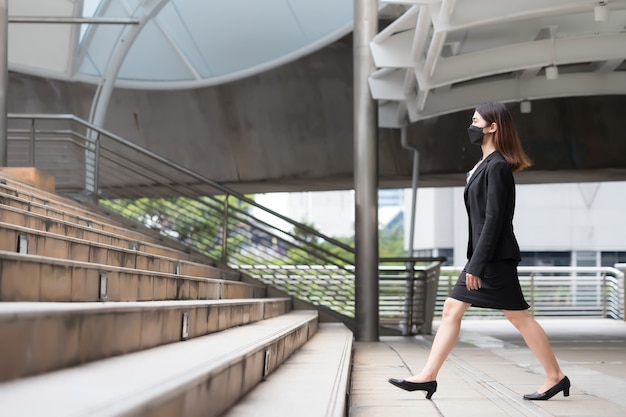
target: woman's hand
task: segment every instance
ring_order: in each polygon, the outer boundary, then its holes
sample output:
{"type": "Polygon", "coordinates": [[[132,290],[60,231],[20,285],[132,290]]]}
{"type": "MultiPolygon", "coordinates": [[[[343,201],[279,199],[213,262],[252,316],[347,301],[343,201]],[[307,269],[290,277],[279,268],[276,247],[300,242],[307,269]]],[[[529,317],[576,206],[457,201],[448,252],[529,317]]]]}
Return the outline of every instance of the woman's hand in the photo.
{"type": "Polygon", "coordinates": [[[476,290],[480,289],[482,285],[481,278],[477,276],[467,273],[466,274],[466,288],[471,291],[472,290],[476,290]]]}

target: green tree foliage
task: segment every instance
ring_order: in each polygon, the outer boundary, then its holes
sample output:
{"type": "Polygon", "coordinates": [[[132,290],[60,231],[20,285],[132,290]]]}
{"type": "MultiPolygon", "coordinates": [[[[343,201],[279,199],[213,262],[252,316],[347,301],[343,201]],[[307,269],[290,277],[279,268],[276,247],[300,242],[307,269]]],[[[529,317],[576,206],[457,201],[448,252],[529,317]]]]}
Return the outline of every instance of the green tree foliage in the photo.
{"type": "Polygon", "coordinates": [[[404,233],[402,223],[400,225],[389,229],[383,228],[379,233],[379,256],[383,258],[388,257],[406,257],[406,252],[404,248],[404,233]]]}
{"type": "MultiPolygon", "coordinates": [[[[205,196],[194,198],[184,197],[101,200],[102,205],[176,240],[184,243],[216,260],[244,264],[330,264],[345,265],[354,263],[354,252],[320,237],[312,224],[302,223],[304,227],[294,227],[290,232],[290,236],[270,228],[265,228],[247,214],[249,206],[247,202],[230,196],[226,205],[226,196],[205,196]],[[226,209],[228,214],[226,241],[224,246],[224,215],[226,209]],[[228,253],[223,253],[224,247],[228,253]]],[[[401,223],[391,228],[379,230],[380,252],[379,257],[404,257],[403,240],[403,229],[401,223]]],[[[333,239],[351,248],[356,244],[353,237],[338,237],[333,239]]]]}
{"type": "MultiPolygon", "coordinates": [[[[218,260],[222,258],[223,223],[222,221],[226,196],[209,197],[205,196],[194,198],[185,197],[167,198],[151,198],[129,199],[101,200],[102,205],[117,212],[127,218],[135,220],[148,227],[157,230],[162,234],[184,243],[206,254],[212,258],[218,260]]],[[[250,204],[232,197],[228,197],[229,210],[234,212],[233,219],[237,219],[236,210],[244,211],[250,204]]],[[[236,251],[242,245],[245,240],[244,236],[232,234],[228,236],[228,245],[229,251],[236,251]]]]}

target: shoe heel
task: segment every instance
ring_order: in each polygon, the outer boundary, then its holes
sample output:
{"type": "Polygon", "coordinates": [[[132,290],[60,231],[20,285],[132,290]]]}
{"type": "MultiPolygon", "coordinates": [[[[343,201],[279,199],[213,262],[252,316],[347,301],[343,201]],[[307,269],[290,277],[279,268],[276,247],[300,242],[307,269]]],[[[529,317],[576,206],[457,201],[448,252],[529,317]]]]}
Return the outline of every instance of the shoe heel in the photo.
{"type": "Polygon", "coordinates": [[[436,391],[427,391],[426,398],[426,399],[431,400],[432,397],[435,392],[436,391]]]}
{"type": "Polygon", "coordinates": [[[568,397],[570,395],[570,391],[569,388],[565,388],[563,391],[564,397],[568,397]]]}

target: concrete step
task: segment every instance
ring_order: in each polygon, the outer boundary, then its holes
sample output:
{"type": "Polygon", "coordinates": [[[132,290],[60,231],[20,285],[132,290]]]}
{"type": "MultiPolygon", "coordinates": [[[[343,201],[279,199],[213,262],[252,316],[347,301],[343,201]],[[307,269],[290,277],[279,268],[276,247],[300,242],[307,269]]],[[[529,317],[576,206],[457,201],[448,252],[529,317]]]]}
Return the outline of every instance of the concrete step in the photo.
{"type": "Polygon", "coordinates": [[[94,202],[86,201],[77,201],[54,194],[46,192],[31,186],[17,182],[4,179],[7,184],[2,184],[2,175],[0,171],[0,203],[36,213],[42,215],[96,228],[126,235],[131,238],[156,244],[162,244],[193,255],[202,259],[206,257],[201,253],[197,253],[184,244],[161,234],[158,230],[147,227],[137,221],[129,219],[110,209],[94,202]]]}
{"type": "Polygon", "coordinates": [[[92,263],[0,251],[0,301],[80,301],[84,302],[107,301],[137,301],[257,298],[266,296],[266,287],[232,280],[211,279],[118,267],[92,263]]]}
{"type": "Polygon", "coordinates": [[[218,260],[213,259],[183,243],[162,234],[158,231],[142,225],[102,206],[86,202],[82,203],[44,191],[31,186],[4,178],[0,171],[0,221],[47,231],[57,229],[57,233],[64,234],[98,242],[107,243],[123,247],[163,256],[214,266],[220,269],[222,273],[231,275],[233,279],[239,280],[240,274],[218,260]],[[14,213],[2,213],[2,209],[16,209],[26,213],[33,213],[36,217],[29,219],[22,219],[14,213]],[[103,231],[95,241],[93,231],[103,231]],[[54,219],[61,221],[58,225],[53,224],[54,219]],[[72,224],[83,227],[72,228],[72,224]]]}
{"type": "Polygon", "coordinates": [[[136,240],[148,241],[154,244],[162,244],[186,253],[190,253],[202,261],[206,262],[205,256],[190,249],[182,243],[163,235],[159,231],[144,226],[137,222],[124,217],[113,211],[94,203],[75,201],[34,187],[6,176],[0,170],[0,203],[29,211],[37,212],[39,214],[68,221],[73,221],[79,224],[95,226],[102,224],[114,226],[136,240]]]}
{"type": "Polygon", "coordinates": [[[234,275],[228,271],[209,265],[168,257],[155,255],[137,250],[119,247],[86,240],[0,222],[0,250],[17,252],[27,254],[64,259],[146,270],[207,278],[228,279],[233,279],[234,275]]]}
{"type": "Polygon", "coordinates": [[[33,211],[48,211],[55,216],[80,218],[101,223],[116,223],[116,219],[112,219],[107,215],[96,210],[92,206],[83,204],[76,201],[42,189],[31,185],[23,181],[4,175],[0,170],[0,200],[9,205],[21,206],[33,211]]]}
{"type": "Polygon", "coordinates": [[[40,215],[47,218],[61,220],[78,225],[88,226],[93,229],[105,231],[138,240],[143,240],[155,243],[162,243],[165,237],[157,235],[153,233],[145,233],[131,229],[126,225],[122,225],[113,219],[97,213],[91,208],[90,209],[62,204],[50,205],[47,200],[42,203],[34,196],[28,196],[36,201],[24,198],[23,194],[15,195],[8,193],[4,189],[5,193],[0,191],[0,201],[3,205],[40,215]]]}
{"type": "Polygon", "coordinates": [[[286,416],[297,413],[298,417],[342,417],[347,415],[349,386],[352,356],[353,336],[351,331],[341,323],[320,323],[317,332],[313,338],[303,346],[262,383],[257,386],[221,417],[263,417],[286,416]]]}
{"type": "Polygon", "coordinates": [[[0,340],[12,343],[0,343],[0,382],[50,371],[193,338],[285,314],[291,310],[291,300],[287,298],[266,298],[262,299],[172,301],[145,302],[67,303],[28,302],[0,303],[0,340]]]}
{"type": "MultiPolygon", "coordinates": [[[[0,205],[0,222],[13,225],[75,238],[117,247],[135,250],[157,256],[173,258],[193,262],[207,262],[209,258],[204,258],[162,245],[134,239],[141,236],[129,237],[123,234],[113,233],[109,231],[96,229],[88,226],[48,217],[9,206],[0,205]]],[[[220,268],[224,274],[228,274],[233,279],[239,279],[239,272],[224,268],[220,268]]]]}
{"type": "Polygon", "coordinates": [[[293,311],[274,318],[186,341],[90,363],[82,366],[0,384],[0,405],[3,415],[14,417],[33,416],[59,417],[64,416],[83,416],[98,417],[127,415],[156,417],[161,416],[194,416],[217,417],[234,404],[316,333],[317,327],[317,311],[293,311]]]}
{"type": "Polygon", "coordinates": [[[218,260],[212,259],[180,242],[163,235],[158,231],[143,226],[101,206],[87,203],[80,203],[13,180],[5,179],[0,171],[0,221],[46,231],[55,231],[59,234],[64,234],[92,241],[110,244],[158,255],[214,266],[232,277],[224,279],[240,279],[240,274],[218,260]],[[35,215],[30,218],[21,218],[19,214],[20,210],[27,217],[29,212],[35,215]],[[92,233],[99,230],[105,232],[99,235],[92,233]],[[10,213],[1,213],[4,208],[10,213]],[[55,219],[62,222],[54,224],[55,219]],[[80,226],[75,228],[71,225],[80,226]]]}

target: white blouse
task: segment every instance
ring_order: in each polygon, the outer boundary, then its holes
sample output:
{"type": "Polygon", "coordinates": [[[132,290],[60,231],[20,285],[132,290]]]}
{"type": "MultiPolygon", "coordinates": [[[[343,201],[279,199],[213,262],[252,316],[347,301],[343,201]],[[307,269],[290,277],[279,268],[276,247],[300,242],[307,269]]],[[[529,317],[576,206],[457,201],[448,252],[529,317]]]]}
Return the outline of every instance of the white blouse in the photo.
{"type": "Polygon", "coordinates": [[[483,158],[481,158],[470,171],[466,173],[466,182],[470,182],[469,181],[471,177],[483,160],[483,158]]]}

